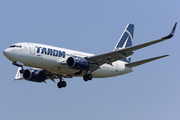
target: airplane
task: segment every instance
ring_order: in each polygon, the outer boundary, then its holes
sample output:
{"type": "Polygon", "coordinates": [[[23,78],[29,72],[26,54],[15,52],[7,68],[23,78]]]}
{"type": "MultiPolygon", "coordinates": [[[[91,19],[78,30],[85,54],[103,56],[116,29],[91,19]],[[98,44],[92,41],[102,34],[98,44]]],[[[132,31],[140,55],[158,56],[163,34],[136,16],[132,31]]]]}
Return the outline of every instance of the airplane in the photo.
{"type": "Polygon", "coordinates": [[[89,81],[93,78],[103,78],[116,76],[125,74],[133,71],[134,67],[156,60],[170,55],[164,55],[134,62],[131,62],[131,57],[134,53],[133,51],[155,44],[171,38],[174,36],[175,31],[177,23],[176,21],[169,35],[156,40],[133,46],[132,45],[133,41],[134,25],[132,24],[128,24],[114,48],[113,51],[97,55],[76,51],[42,44],[26,42],[17,43],[12,45],[8,48],[3,51],[3,53],[12,63],[14,65],[19,67],[15,76],[15,80],[25,80],[33,82],[46,82],[47,78],[55,82],[55,79],[59,79],[59,82],[57,84],[58,88],[63,88],[67,86],[67,84],[64,78],[83,77],[83,81],[89,81]],[[28,69],[22,68],[25,66],[32,67],[28,69]]]}

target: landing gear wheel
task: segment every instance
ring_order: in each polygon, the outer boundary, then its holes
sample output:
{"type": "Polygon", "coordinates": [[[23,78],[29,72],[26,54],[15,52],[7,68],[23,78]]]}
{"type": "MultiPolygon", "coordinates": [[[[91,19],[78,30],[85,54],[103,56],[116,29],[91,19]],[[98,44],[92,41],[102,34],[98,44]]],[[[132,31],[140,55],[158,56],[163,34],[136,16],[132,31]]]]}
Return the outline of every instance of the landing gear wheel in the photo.
{"type": "Polygon", "coordinates": [[[92,80],[92,75],[90,74],[85,75],[87,76],[88,80],[92,80]]]}
{"type": "Polygon", "coordinates": [[[67,85],[68,84],[64,81],[61,82],[62,87],[66,87],[67,85]]]}
{"type": "Polygon", "coordinates": [[[68,84],[64,81],[60,82],[57,83],[58,88],[66,87],[67,85],[68,84]]]}
{"type": "Polygon", "coordinates": [[[62,88],[62,86],[61,82],[58,82],[57,85],[58,88],[62,88]]]}
{"type": "Polygon", "coordinates": [[[91,74],[88,74],[83,76],[84,81],[92,80],[92,78],[93,78],[91,74]]]}
{"type": "Polygon", "coordinates": [[[20,69],[22,70],[18,71],[22,74],[24,71],[24,69],[20,69]]]}
{"type": "Polygon", "coordinates": [[[86,83],[88,80],[87,76],[85,75],[84,74],[83,79],[86,83]]]}

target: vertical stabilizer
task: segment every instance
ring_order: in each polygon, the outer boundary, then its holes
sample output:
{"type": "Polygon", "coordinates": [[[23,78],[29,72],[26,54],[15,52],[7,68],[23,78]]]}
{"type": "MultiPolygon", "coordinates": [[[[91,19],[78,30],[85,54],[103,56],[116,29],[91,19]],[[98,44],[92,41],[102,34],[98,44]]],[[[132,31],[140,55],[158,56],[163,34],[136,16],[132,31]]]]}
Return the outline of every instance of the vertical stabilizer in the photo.
{"type": "MultiPolygon", "coordinates": [[[[113,51],[120,49],[126,48],[127,47],[132,46],[133,38],[134,29],[134,25],[132,24],[128,24],[120,38],[115,47],[113,51]]],[[[127,56],[128,61],[123,59],[121,60],[129,63],[130,63],[131,59],[131,56],[127,56]]]]}

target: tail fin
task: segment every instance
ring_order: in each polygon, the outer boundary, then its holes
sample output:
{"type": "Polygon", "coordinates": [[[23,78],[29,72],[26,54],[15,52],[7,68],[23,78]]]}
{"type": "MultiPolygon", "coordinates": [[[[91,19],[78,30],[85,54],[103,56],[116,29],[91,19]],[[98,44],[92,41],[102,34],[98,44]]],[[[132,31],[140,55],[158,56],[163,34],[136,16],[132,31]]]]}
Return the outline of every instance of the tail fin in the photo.
{"type": "MultiPolygon", "coordinates": [[[[134,29],[134,25],[132,24],[128,24],[120,38],[115,47],[113,51],[120,49],[126,48],[127,47],[132,46],[133,38],[134,29]]],[[[127,56],[128,60],[129,61],[122,59],[120,60],[130,63],[131,59],[131,56],[127,56]]]]}

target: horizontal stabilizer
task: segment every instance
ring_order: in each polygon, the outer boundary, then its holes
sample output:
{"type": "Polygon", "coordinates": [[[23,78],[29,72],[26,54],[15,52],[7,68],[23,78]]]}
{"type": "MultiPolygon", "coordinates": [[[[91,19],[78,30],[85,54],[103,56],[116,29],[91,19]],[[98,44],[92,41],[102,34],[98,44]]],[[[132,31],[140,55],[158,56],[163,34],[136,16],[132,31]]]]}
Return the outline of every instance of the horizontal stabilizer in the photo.
{"type": "Polygon", "coordinates": [[[165,55],[161,56],[152,58],[139,61],[130,63],[125,65],[128,67],[134,67],[147,63],[161,58],[169,56],[170,55],[165,55]]]}

